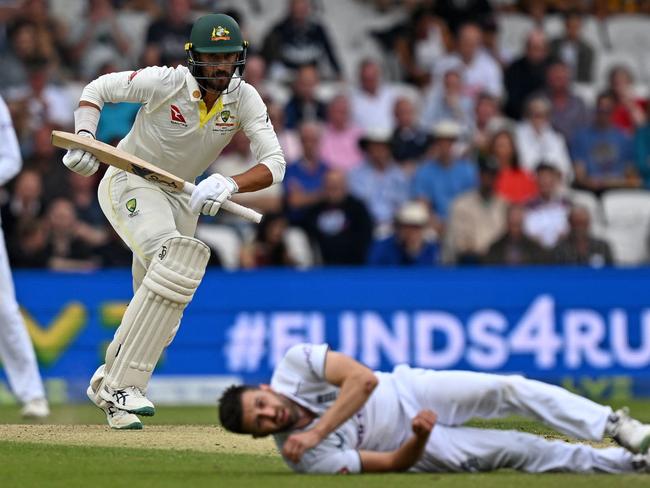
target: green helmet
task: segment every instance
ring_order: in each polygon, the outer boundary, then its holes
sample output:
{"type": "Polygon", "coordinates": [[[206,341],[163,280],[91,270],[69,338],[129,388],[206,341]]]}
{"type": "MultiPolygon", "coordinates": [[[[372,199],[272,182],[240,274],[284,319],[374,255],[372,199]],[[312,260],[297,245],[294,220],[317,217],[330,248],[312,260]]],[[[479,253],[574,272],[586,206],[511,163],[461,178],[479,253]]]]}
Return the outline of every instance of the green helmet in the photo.
{"type": "Polygon", "coordinates": [[[193,76],[198,80],[216,79],[203,75],[200,67],[210,67],[219,66],[228,67],[232,77],[241,79],[245,66],[248,42],[244,40],[238,23],[230,16],[223,14],[210,14],[199,18],[193,25],[190,36],[190,42],[186,43],[185,48],[188,55],[188,67],[193,76]],[[204,62],[197,60],[196,53],[213,53],[217,54],[240,53],[234,64],[204,62]]]}

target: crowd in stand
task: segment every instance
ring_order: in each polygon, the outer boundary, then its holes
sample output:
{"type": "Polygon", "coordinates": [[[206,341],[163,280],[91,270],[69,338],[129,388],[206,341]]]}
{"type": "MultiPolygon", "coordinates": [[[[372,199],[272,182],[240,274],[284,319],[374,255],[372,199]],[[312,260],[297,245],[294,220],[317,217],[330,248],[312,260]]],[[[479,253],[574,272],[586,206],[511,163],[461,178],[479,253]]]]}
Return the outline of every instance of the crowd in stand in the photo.
{"type": "MultiPolygon", "coordinates": [[[[594,83],[597,50],[581,37],[583,14],[605,16],[618,6],[645,17],[648,2],[585,1],[547,2],[421,0],[360,2],[373,13],[400,10],[400,22],[369,34],[385,56],[362,59],[354,72],[345,72],[327,23],[319,13],[325,1],[291,0],[273,3],[287,12],[248,53],[245,79],[261,93],[287,159],[284,183],[256,193],[236,195],[234,199],[267,215],[256,229],[222,211],[216,219],[200,218],[200,230],[220,225],[236,235],[241,245],[237,250],[240,267],[319,265],[396,266],[570,264],[597,266],[613,264],[614,257],[607,240],[593,234],[593,213],[574,201],[572,194],[588,192],[596,198],[611,190],[650,188],[650,127],[647,101],[636,93],[634,75],[625,64],[611,66],[606,84],[592,101],[575,92],[576,83],[594,83]],[[498,43],[499,17],[506,11],[523,12],[536,22],[550,12],[562,12],[565,28],[562,36],[550,39],[538,22],[527,34],[518,58],[498,43]],[[302,252],[288,235],[305,235],[302,252]],[[306,244],[310,259],[301,258],[306,244]]],[[[60,152],[50,144],[51,129],[73,130],[73,112],[84,84],[101,74],[151,65],[174,65],[185,63],[184,47],[196,14],[225,9],[247,30],[246,9],[234,12],[217,1],[163,0],[89,0],[77,21],[67,23],[52,14],[52,0],[0,2],[0,93],[9,106],[24,157],[24,169],[0,196],[0,211],[12,266],[73,270],[130,265],[131,255],[104,219],[95,194],[100,174],[87,179],[63,168],[60,152]],[[137,50],[118,20],[125,11],[147,17],[145,45],[137,50]]],[[[97,138],[115,145],[129,130],[139,106],[125,103],[104,106],[97,138]]],[[[255,165],[246,136],[239,132],[209,170],[229,176],[255,165]]],[[[213,263],[224,262],[216,242],[213,263]]]]}

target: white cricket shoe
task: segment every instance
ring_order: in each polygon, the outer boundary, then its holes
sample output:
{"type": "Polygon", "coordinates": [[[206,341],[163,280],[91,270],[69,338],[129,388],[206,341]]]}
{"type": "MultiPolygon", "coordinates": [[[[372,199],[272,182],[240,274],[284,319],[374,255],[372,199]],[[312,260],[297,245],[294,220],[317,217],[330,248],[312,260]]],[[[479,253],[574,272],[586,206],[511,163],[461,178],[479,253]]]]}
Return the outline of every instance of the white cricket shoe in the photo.
{"type": "Polygon", "coordinates": [[[99,396],[106,401],[112,403],[119,409],[135,414],[146,416],[153,416],[155,413],[155,408],[152,402],[145,397],[139,388],[130,386],[122,389],[113,389],[105,384],[100,391],[99,396]]]}
{"type": "Polygon", "coordinates": [[[22,418],[39,419],[43,419],[49,416],[50,412],[47,400],[44,398],[40,398],[32,400],[25,403],[21,411],[22,418]]]}
{"type": "Polygon", "coordinates": [[[108,402],[100,398],[97,403],[95,394],[90,385],[87,390],[87,395],[96,406],[105,412],[108,424],[112,429],[121,430],[141,430],[143,426],[140,420],[136,415],[120,409],[116,408],[112,402],[108,402]]]}
{"type": "Polygon", "coordinates": [[[625,407],[616,411],[610,415],[606,427],[606,434],[610,435],[617,443],[631,452],[635,453],[646,454],[650,447],[650,425],[643,423],[629,416],[629,408],[625,407]]]}

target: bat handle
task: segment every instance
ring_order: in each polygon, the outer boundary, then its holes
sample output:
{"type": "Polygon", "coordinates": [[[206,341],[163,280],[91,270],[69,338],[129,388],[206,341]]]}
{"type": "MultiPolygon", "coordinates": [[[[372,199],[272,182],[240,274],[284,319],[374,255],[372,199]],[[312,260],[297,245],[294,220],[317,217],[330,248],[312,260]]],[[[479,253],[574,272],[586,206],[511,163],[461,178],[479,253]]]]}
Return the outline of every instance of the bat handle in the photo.
{"type": "MultiPolygon", "coordinates": [[[[222,208],[240,217],[255,223],[260,223],[263,216],[258,212],[252,209],[228,200],[227,200],[222,204],[222,208]]],[[[183,193],[191,195],[196,185],[185,181],[183,188],[183,193]]]]}

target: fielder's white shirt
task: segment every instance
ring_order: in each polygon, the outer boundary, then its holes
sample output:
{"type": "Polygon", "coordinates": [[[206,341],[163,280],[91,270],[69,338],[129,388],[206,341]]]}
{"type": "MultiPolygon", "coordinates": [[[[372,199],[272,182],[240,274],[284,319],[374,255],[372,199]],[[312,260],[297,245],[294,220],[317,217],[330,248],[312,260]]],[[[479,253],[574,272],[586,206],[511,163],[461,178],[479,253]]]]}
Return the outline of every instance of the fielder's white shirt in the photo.
{"type": "Polygon", "coordinates": [[[210,166],[238,130],[243,130],[251,142],[251,149],[257,161],[269,167],[275,183],[283,179],[285,163],[283,153],[261,97],[253,87],[238,79],[231,81],[231,92],[222,94],[209,113],[201,113],[202,98],[198,84],[185,66],[175,68],[163,67],[149,67],[136,71],[127,71],[103,75],[87,85],[80,100],[90,102],[102,108],[105,102],[134,102],[142,104],[131,130],[117,146],[179,177],[192,182],[210,166]]]}
{"type": "MultiPolygon", "coordinates": [[[[297,465],[285,458],[285,462],[293,469],[300,472],[324,472],[328,473],[345,472],[356,473],[362,471],[358,450],[383,451],[390,451],[398,448],[408,437],[410,426],[410,417],[406,416],[401,404],[393,375],[386,373],[375,373],[380,381],[366,404],[354,416],[345,422],[318,445],[305,453],[297,465]]],[[[300,344],[291,348],[276,367],[270,385],[275,392],[282,394],[316,414],[316,419],[304,429],[273,435],[280,450],[290,434],[311,429],[322,415],[334,402],[338,396],[340,389],[325,380],[325,362],[329,345],[300,344]]]]}
{"type": "Polygon", "coordinates": [[[20,171],[22,164],[22,160],[19,145],[10,114],[9,110],[1,96],[0,99],[0,186],[2,186],[14,177],[20,171]]]}

